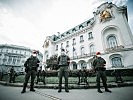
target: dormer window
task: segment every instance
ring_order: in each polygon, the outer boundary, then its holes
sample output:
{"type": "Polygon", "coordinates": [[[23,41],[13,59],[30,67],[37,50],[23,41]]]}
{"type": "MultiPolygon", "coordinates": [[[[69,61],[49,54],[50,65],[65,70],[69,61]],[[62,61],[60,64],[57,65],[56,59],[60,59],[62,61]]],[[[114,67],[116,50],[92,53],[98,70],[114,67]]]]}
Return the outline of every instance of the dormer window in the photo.
{"type": "Polygon", "coordinates": [[[80,29],[84,28],[84,26],[82,25],[80,25],[79,28],[80,29]]]}
{"type": "Polygon", "coordinates": [[[76,32],[76,31],[75,27],[73,30],[72,28],[72,32],[76,32]]]}

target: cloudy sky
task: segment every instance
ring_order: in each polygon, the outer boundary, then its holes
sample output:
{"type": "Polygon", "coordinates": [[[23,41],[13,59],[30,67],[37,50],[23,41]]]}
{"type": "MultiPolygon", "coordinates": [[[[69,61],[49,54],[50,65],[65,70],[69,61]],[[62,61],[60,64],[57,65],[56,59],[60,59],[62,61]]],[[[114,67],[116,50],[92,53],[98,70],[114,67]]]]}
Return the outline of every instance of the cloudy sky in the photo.
{"type": "Polygon", "coordinates": [[[132,9],[133,1],[131,0],[0,0],[0,44],[11,44],[29,47],[29,48],[34,49],[39,49],[42,53],[43,51],[42,45],[46,37],[47,36],[55,34],[58,32],[62,33],[83,22],[93,17],[93,13],[99,5],[105,2],[112,2],[118,6],[126,5],[128,9],[128,12],[129,24],[131,28],[133,34],[133,13],[132,9]]]}

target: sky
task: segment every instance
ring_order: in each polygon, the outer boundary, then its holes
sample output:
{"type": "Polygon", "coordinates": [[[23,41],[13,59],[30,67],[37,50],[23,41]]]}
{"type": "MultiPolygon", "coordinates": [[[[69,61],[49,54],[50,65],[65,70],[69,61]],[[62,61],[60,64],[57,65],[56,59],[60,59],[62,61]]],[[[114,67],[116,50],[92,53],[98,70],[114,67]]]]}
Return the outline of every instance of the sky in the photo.
{"type": "Polygon", "coordinates": [[[43,46],[42,48],[45,38],[46,40],[46,36],[50,36],[54,34],[58,35],[58,32],[62,33],[88,20],[93,17],[93,13],[96,9],[101,4],[105,2],[111,2],[117,5],[118,6],[126,5],[128,9],[128,21],[133,34],[133,10],[132,12],[133,6],[133,1],[131,0],[0,0],[0,44],[11,44],[28,47],[29,48],[39,50],[43,53],[43,46]]]}

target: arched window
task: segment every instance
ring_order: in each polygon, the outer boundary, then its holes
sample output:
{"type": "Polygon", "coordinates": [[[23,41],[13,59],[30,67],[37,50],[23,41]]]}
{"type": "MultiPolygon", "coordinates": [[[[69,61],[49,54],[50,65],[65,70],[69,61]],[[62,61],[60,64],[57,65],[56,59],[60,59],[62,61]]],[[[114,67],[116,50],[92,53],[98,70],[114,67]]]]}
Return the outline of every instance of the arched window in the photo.
{"type": "Polygon", "coordinates": [[[114,57],[110,60],[112,61],[112,66],[115,67],[122,67],[122,61],[120,57],[114,57]]]}
{"type": "Polygon", "coordinates": [[[84,69],[85,68],[86,70],[87,66],[86,62],[82,62],[81,65],[81,69],[84,69]]]}
{"type": "Polygon", "coordinates": [[[107,39],[108,44],[109,48],[113,48],[117,46],[117,41],[115,36],[109,36],[107,39]]]}
{"type": "Polygon", "coordinates": [[[90,54],[93,54],[95,52],[94,45],[95,44],[91,44],[90,47],[90,54]]]}
{"type": "Polygon", "coordinates": [[[84,55],[84,47],[81,47],[81,55],[84,55]]]}
{"type": "Polygon", "coordinates": [[[75,63],[73,63],[73,70],[76,69],[77,69],[77,64],[75,63]]]}

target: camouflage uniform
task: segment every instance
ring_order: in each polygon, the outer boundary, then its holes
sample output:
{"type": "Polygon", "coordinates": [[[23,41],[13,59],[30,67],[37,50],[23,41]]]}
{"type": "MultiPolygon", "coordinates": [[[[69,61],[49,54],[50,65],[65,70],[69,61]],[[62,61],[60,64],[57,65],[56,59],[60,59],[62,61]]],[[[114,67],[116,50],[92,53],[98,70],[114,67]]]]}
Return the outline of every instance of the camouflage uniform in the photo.
{"type": "Polygon", "coordinates": [[[39,62],[40,62],[37,57],[31,56],[31,57],[27,59],[24,65],[25,67],[25,73],[26,71],[25,80],[23,85],[23,89],[21,93],[22,93],[26,92],[26,88],[28,83],[29,78],[31,77],[30,91],[35,91],[33,87],[34,87],[34,81],[36,76],[37,70],[37,69],[39,66],[39,62]]]}
{"type": "Polygon", "coordinates": [[[102,57],[98,57],[94,59],[96,60],[93,61],[93,65],[96,72],[96,77],[97,75],[96,79],[98,91],[99,93],[103,93],[102,92],[100,89],[100,77],[102,80],[104,88],[105,86],[105,91],[110,92],[112,91],[108,90],[107,85],[106,81],[107,82],[106,72],[106,68],[104,67],[106,63],[106,62],[102,57]]]}
{"type": "Polygon", "coordinates": [[[62,78],[64,75],[65,83],[65,91],[68,92],[69,92],[68,87],[68,75],[69,77],[68,73],[68,69],[70,58],[66,55],[62,55],[58,57],[58,63],[60,68],[59,69],[59,74],[58,72],[59,78],[59,88],[58,92],[61,92],[62,86],[62,78]],[[61,60],[65,59],[63,60],[67,62],[68,63],[63,63],[63,61],[61,60]],[[63,59],[63,57],[64,57],[64,58],[63,59]]]}
{"type": "Polygon", "coordinates": [[[11,82],[15,83],[15,78],[16,74],[14,69],[15,68],[11,67],[9,75],[9,83],[11,83],[11,82]]]}

